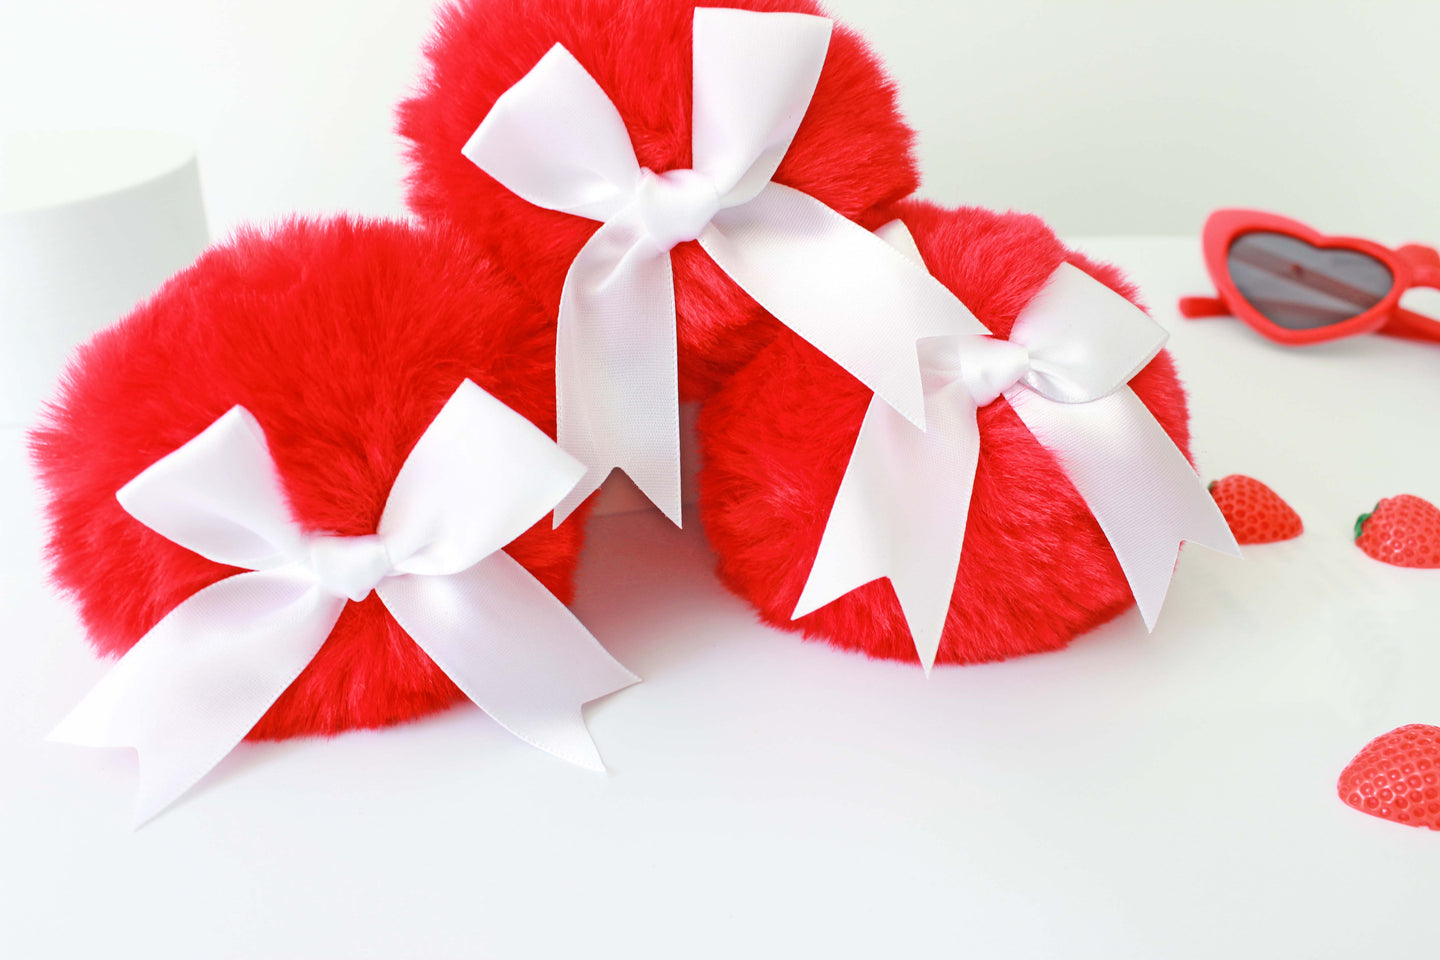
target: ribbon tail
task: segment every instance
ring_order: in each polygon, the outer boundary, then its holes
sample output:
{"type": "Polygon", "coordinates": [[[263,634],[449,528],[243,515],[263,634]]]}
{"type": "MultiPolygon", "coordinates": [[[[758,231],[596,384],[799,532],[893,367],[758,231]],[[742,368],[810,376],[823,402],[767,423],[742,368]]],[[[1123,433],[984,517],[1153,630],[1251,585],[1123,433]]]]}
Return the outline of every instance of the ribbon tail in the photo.
{"type": "Polygon", "coordinates": [[[929,431],[921,431],[877,397],[870,404],[829,517],[818,552],[793,617],[798,618],[879,577],[888,576],[904,614],[921,663],[928,675],[938,653],[959,569],[979,449],[975,406],[961,385],[936,390],[925,401],[929,431]]]}
{"type": "Polygon", "coordinates": [[[917,341],[927,337],[989,333],[967,307],[922,267],[887,243],[805,193],[771,182],[750,202],[720,211],[698,240],[710,257],[756,301],[786,325],[848,371],[921,430],[927,424],[917,341]]]}
{"type": "Polygon", "coordinates": [[[404,576],[388,578],[376,588],[383,602],[407,633],[472,701],[516,737],[563,760],[599,772],[605,768],[584,721],[581,705],[640,681],[612,657],[562,603],[516,561],[501,550],[464,571],[446,576],[404,576]]]}
{"type": "Polygon", "coordinates": [[[154,817],[196,784],[238,744],[320,650],[344,607],[345,599],[329,597],[291,568],[239,574],[211,585],[180,603],[134,646],[48,737],[53,741],[93,747],[135,747],[140,757],[135,812],[136,827],[154,817]]]}
{"type": "Polygon", "coordinates": [[[555,509],[554,524],[558,527],[618,466],[677,527],[682,524],[677,347],[673,278],[669,253],[656,250],[626,216],[600,226],[573,262],[563,288],[557,328],[556,369],[558,444],[586,467],[586,473],[555,509]]]}
{"type": "Polygon", "coordinates": [[[1130,586],[1147,628],[1153,630],[1172,578],[1181,543],[1187,540],[1238,558],[1239,548],[1219,509],[1180,450],[1129,387],[1088,403],[1062,403],[1049,400],[1026,388],[1016,387],[1004,394],[1014,410],[1038,441],[1053,453],[1088,506],[1111,545],[1130,586]]]}

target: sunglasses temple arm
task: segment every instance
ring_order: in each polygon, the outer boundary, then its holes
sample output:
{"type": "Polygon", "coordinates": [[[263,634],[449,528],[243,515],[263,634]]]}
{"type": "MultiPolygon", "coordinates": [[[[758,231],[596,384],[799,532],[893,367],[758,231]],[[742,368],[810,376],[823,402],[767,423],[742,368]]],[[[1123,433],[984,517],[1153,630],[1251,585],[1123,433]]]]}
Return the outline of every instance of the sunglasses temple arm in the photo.
{"type": "Polygon", "coordinates": [[[1396,309],[1391,317],[1379,332],[1386,335],[1406,339],[1440,343],[1440,321],[1403,309],[1396,309]]]}
{"type": "Polygon", "coordinates": [[[1224,316],[1230,315],[1230,309],[1222,299],[1212,297],[1188,296],[1180,298],[1179,305],[1179,311],[1184,318],[1191,319],[1197,319],[1224,316]]]}

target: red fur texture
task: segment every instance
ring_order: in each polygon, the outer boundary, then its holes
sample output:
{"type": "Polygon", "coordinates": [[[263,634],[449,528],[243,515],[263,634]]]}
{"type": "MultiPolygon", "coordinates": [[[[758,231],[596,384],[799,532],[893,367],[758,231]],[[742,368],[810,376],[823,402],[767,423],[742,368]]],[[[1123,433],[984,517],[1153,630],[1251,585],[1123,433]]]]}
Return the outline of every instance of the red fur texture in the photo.
{"type": "MultiPolygon", "coordinates": [[[[420,230],[403,224],[339,220],[289,222],[268,234],[247,230],[208,252],[122,321],[94,337],[72,360],[46,420],[31,434],[33,456],[47,493],[54,580],[76,599],[93,645],[103,655],[120,656],[177,603],[236,570],[208,561],[149,530],[120,509],[115,491],[152,463],[187,442],[235,404],[246,406],[263,426],[297,520],[307,529],[349,536],[373,533],[395,476],[415,441],[467,376],[554,436],[553,328],[534,301],[455,231],[420,230]]],[[[249,734],[255,740],[395,724],[449,706],[463,695],[407,636],[374,595],[349,605],[319,654],[249,734]]],[[[568,601],[584,520],[553,530],[547,517],[506,548],[562,600],[568,601]]]]}
{"type": "MultiPolygon", "coordinates": [[[[691,166],[692,0],[461,0],[441,10],[436,31],[426,49],[429,69],[417,95],[399,106],[399,131],[409,142],[409,204],[424,219],[450,218],[494,251],[555,316],[568,265],[599,224],[576,216],[541,209],[515,196],[461,155],[462,148],[500,95],[525,75],[554,44],[562,43],[599,83],[622,115],[641,164],[657,173],[691,166]]],[[[808,193],[851,219],[909,195],[917,185],[911,133],[897,111],[894,88],[860,35],[837,24],[815,95],[775,181],[808,193]]],[[[700,400],[772,338],[780,326],[709,260],[696,242],[688,242],[672,250],[676,295],[681,396],[700,400]]],[[[699,5],[823,14],[813,0],[707,0],[699,5]]]]}
{"type": "MultiPolygon", "coordinates": [[[[701,512],[725,584],[756,605],[767,623],[876,657],[919,662],[907,626],[888,579],[873,582],[795,622],[790,618],[813,563],[830,509],[872,394],[799,337],[786,333],[731,379],[702,409],[699,428],[702,447],[701,512]]],[[[1109,544],[1067,477],[1001,398],[978,413],[982,444],[962,559],[937,663],[973,663],[1056,649],[1124,611],[1134,601],[1109,544]]],[[[1059,264],[1067,259],[1135,302],[1136,291],[1113,267],[1092,263],[1065,248],[1041,220],[1031,216],[967,208],[948,210],[908,200],[890,211],[909,226],[929,268],[994,334],[1007,337],[1017,315],[1059,264]]],[[[1183,451],[1189,447],[1186,400],[1168,355],[1161,353],[1130,384],[1183,451]]]]}

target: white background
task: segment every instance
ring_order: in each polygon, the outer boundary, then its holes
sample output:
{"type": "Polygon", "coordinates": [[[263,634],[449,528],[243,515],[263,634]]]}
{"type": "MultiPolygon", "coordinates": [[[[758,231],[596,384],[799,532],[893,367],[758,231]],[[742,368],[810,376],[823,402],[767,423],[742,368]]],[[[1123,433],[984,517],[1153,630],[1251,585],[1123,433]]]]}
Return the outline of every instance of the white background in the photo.
{"type": "Polygon", "coordinates": [[[1060,652],[968,668],[937,668],[927,681],[916,665],[875,662],[760,626],[746,603],[720,587],[698,526],[678,532],[654,512],[593,519],[578,578],[576,613],[643,682],[586,709],[610,775],[577,770],[516,740],[470,705],[388,730],[241,747],[179,804],[136,833],[129,828],[135,778],[134,754],[45,744],[43,735],[109,667],[91,656],[66,605],[45,591],[17,436],[0,430],[0,625],[0,958],[502,960],[922,960],[1334,960],[1434,958],[1440,835],[1357,814],[1335,796],[1338,773],[1368,739],[1407,722],[1440,723],[1440,571],[1399,569],[1374,562],[1350,543],[1351,522],[1380,496],[1408,490],[1440,503],[1438,349],[1372,336],[1302,351],[1274,346],[1228,318],[1187,324],[1174,314],[1175,298],[1206,281],[1194,238],[1086,241],[1084,248],[1123,267],[1151,297],[1191,391],[1195,454],[1207,478],[1241,470],[1274,484],[1303,516],[1307,531],[1294,541],[1244,549],[1244,561],[1187,547],[1154,634],[1133,610],[1060,652]]]}
{"type": "MultiPolygon", "coordinates": [[[[1431,0],[1317,0],[1156,2],[1152,0],[831,0],[833,13],[865,31],[902,85],[905,108],[920,134],[927,192],[940,200],[1031,210],[1049,218],[1060,233],[1197,232],[1206,212],[1220,205],[1257,205],[1309,220],[1322,229],[1402,240],[1440,238],[1440,4],[1431,0]]],[[[196,137],[215,231],[293,211],[349,209],[376,214],[402,213],[401,164],[390,112],[417,74],[432,3],[423,0],[0,0],[0,129],[125,125],[163,128],[196,137]]]]}
{"type": "MultiPolygon", "coordinates": [[[[1274,347],[1233,321],[1179,322],[1175,296],[1208,288],[1193,233],[1217,204],[1258,204],[1348,232],[1440,240],[1440,3],[1051,3],[835,0],[834,12],[868,31],[905,90],[933,197],[1040,211],[1064,233],[1183,232],[1189,239],[1094,242],[1090,249],[1132,271],[1167,328],[1194,399],[1195,451],[1206,476],[1248,471],[1280,489],[1309,525],[1302,539],[1248,550],[1245,563],[1187,549],[1158,629],[1148,637],[1133,612],[1059,653],[923,676],[759,627],[743,602],[720,589],[698,530],[678,534],[647,513],[595,521],[576,611],[645,682],[587,711],[612,776],[577,772],[514,741],[470,707],[390,730],[242,748],[185,801],[137,834],[127,828],[135,765],[130,756],[43,744],[42,736],[106,669],[85,647],[69,606],[46,590],[18,432],[0,433],[0,921],[1,957],[908,957],[1406,957],[1433,954],[1440,837],[1358,815],[1334,796],[1337,773],[1366,740],[1401,723],[1440,723],[1440,599],[1434,572],[1384,568],[1349,545],[1349,523],[1379,497],[1406,491],[1440,502],[1436,351],[1375,336],[1303,352],[1274,347]]],[[[392,109],[418,70],[429,0],[0,0],[0,131],[110,124],[166,128],[196,137],[215,230],[300,209],[402,213],[392,109]]]]}
{"type": "MultiPolygon", "coordinates": [[[[1179,232],[1191,239],[1093,243],[1143,284],[1192,391],[1197,456],[1207,477],[1240,470],[1271,481],[1306,518],[1302,539],[1248,550],[1244,563],[1187,549],[1158,630],[1148,638],[1133,611],[1060,653],[922,676],[768,630],[714,581],[704,541],[643,514],[597,520],[580,579],[579,614],[645,682],[588,710],[612,775],[594,778],[522,746],[469,707],[391,730],[241,749],[186,801],[138,834],[128,828],[134,769],[130,756],[45,745],[41,737],[101,674],[67,606],[44,588],[18,432],[0,433],[0,873],[0,957],[508,957],[948,956],[1058,958],[1426,956],[1433,948],[1440,837],[1353,813],[1333,794],[1337,773],[1366,739],[1405,722],[1440,722],[1440,597],[1433,572],[1384,568],[1349,545],[1349,523],[1380,496],[1409,491],[1440,502],[1436,351],[1375,336],[1301,352],[1271,346],[1229,319],[1185,324],[1174,315],[1175,297],[1207,288],[1193,235],[1211,206],[1242,203],[1270,207],[1335,230],[1440,240],[1440,3],[1054,3],[837,0],[834,12],[867,31],[905,88],[933,196],[1043,212],[1064,233],[1179,232]]],[[[416,73],[428,0],[0,0],[0,129],[126,125],[171,128],[197,138],[215,231],[297,210],[402,211],[391,108],[416,73]]]]}

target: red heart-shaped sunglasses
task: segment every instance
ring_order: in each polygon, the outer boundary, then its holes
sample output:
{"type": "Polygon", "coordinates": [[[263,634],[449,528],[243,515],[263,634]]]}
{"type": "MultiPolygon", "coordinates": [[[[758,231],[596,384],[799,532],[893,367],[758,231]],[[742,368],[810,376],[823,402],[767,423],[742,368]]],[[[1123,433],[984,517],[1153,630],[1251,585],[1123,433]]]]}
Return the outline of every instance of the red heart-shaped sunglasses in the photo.
{"type": "Polygon", "coordinates": [[[1271,340],[1290,345],[1312,344],[1370,332],[1440,343],[1440,321],[1398,306],[1401,296],[1412,287],[1440,288],[1440,253],[1427,246],[1406,245],[1393,250],[1366,240],[1344,237],[1327,237],[1294,220],[1255,210],[1227,209],[1212,212],[1203,229],[1203,248],[1207,267],[1219,297],[1185,297],[1179,302],[1180,313],[1188,318],[1234,315],[1271,340]]]}

